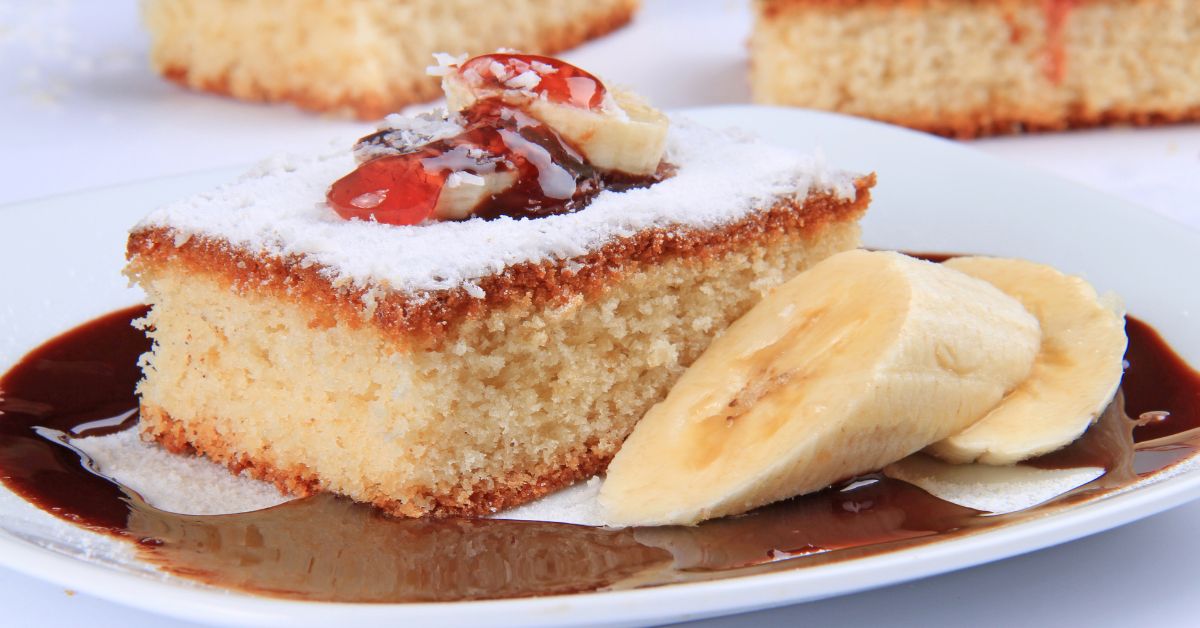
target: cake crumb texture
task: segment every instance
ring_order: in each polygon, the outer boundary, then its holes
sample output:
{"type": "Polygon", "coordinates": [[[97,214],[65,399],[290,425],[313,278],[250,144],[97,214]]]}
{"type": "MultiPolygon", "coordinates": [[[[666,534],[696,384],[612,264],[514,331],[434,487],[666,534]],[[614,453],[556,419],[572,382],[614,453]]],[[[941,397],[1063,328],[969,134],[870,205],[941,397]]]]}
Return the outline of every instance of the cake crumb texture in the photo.
{"type": "MultiPolygon", "coordinates": [[[[344,325],[328,318],[325,303],[237,280],[234,266],[202,268],[135,257],[136,274],[154,306],[145,322],[156,347],[143,358],[146,378],[140,385],[143,436],[176,451],[192,451],[301,495],[328,489],[401,516],[486,514],[531,500],[602,471],[639,418],[706,347],[714,333],[741,315],[769,290],[822,258],[858,244],[858,220],[870,196],[864,188],[835,221],[793,221],[791,228],[768,230],[724,248],[679,250],[651,262],[631,258],[613,262],[624,269],[590,291],[565,291],[554,301],[515,296],[455,322],[435,345],[409,345],[370,321],[344,325]]],[[[800,209],[787,206],[779,210],[804,215],[800,209]]]]}
{"type": "Polygon", "coordinates": [[[808,107],[843,112],[959,138],[1027,131],[1055,130],[1121,123],[1144,125],[1200,120],[1200,11],[1200,3],[1181,0],[756,0],[751,48],[753,97],[757,103],[808,107]]]}
{"type": "Polygon", "coordinates": [[[376,119],[409,104],[436,99],[441,94],[437,79],[425,74],[435,52],[480,54],[507,46],[532,53],[547,54],[569,48],[618,28],[630,20],[639,3],[635,0],[394,0],[148,0],[143,3],[143,19],[151,34],[151,64],[168,79],[190,87],[252,101],[286,101],[314,111],[345,113],[364,119],[376,119]]]}

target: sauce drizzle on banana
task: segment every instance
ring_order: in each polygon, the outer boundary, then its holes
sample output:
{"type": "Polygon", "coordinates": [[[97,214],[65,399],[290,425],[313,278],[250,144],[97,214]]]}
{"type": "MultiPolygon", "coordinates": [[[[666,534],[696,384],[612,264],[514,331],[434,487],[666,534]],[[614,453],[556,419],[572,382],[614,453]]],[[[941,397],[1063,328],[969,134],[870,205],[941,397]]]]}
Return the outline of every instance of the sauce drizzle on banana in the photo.
{"type": "Polygon", "coordinates": [[[443,79],[450,108],[441,118],[406,119],[392,116],[382,129],[359,140],[354,153],[364,159],[356,169],[334,183],[327,192],[327,203],[340,217],[405,226],[440,220],[493,219],[501,217],[533,218],[579,211],[603,189],[621,190],[651,185],[669,174],[662,161],[667,123],[665,116],[626,95],[628,112],[596,77],[572,65],[549,57],[499,53],[468,59],[443,79]]]}

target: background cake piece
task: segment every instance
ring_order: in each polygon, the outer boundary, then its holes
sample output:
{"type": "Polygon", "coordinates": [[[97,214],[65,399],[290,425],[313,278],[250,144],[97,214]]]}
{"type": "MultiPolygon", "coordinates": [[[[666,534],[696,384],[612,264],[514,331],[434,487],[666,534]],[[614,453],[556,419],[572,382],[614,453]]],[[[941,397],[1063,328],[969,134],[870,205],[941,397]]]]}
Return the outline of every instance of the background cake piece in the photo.
{"type": "Polygon", "coordinates": [[[437,79],[425,75],[434,52],[478,54],[506,46],[544,55],[571,47],[628,23],[639,0],[313,0],[146,0],[143,4],[144,20],[152,35],[151,60],[156,69],[167,78],[190,87],[252,101],[288,101],[307,109],[326,112],[346,112],[363,119],[379,118],[408,104],[432,100],[441,95],[437,79]]]}
{"type": "Polygon", "coordinates": [[[756,102],[841,111],[959,138],[1032,130],[1056,130],[1118,123],[1145,124],[1200,120],[1200,2],[1177,0],[755,0],[755,26],[751,39],[753,97],[756,102]]]}
{"type": "Polygon", "coordinates": [[[178,451],[193,450],[301,495],[327,489],[405,516],[487,513],[525,502],[603,470],[635,423],[719,331],[750,308],[764,293],[823,257],[856,246],[873,179],[830,170],[818,161],[740,137],[677,122],[670,133],[667,160],[678,168],[674,176],[648,188],[600,193],[583,211],[537,219],[449,222],[402,227],[339,219],[319,201],[329,183],[354,166],[348,150],[314,160],[280,162],[220,190],[159,210],[135,229],[129,241],[130,271],[154,305],[147,322],[156,347],[145,357],[145,379],[140,386],[142,434],[178,451]]]}

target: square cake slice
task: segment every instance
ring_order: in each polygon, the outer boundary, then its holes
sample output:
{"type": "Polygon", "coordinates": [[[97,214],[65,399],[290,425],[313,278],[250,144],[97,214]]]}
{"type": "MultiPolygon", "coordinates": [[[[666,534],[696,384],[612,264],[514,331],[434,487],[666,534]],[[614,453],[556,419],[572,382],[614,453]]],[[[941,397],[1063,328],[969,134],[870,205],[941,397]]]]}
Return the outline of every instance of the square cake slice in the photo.
{"type": "Polygon", "coordinates": [[[150,60],[156,71],[169,80],[191,88],[254,102],[289,102],[304,109],[338,114],[345,113],[368,121],[409,105],[439,98],[438,82],[425,74],[432,53],[443,51],[480,53],[506,46],[546,54],[562,51],[608,33],[630,22],[638,6],[638,0],[338,0],[144,0],[141,4],[144,22],[150,36],[150,60]]]}
{"type": "Polygon", "coordinates": [[[1200,120],[1200,4],[1189,0],[754,0],[755,26],[750,42],[752,65],[751,85],[755,102],[833,110],[959,138],[1027,131],[1050,131],[1111,124],[1145,125],[1200,120]]]}
{"type": "Polygon", "coordinates": [[[225,188],[157,210],[134,229],[128,243],[129,275],[145,289],[152,307],[144,322],[155,346],[144,358],[145,379],[140,385],[142,434],[174,451],[192,451],[269,481],[296,495],[331,490],[402,516],[486,514],[525,502],[604,470],[634,425],[718,333],[780,282],[833,253],[855,247],[873,178],[828,169],[819,161],[741,136],[675,120],[666,142],[673,175],[646,188],[601,191],[582,211],[536,218],[457,221],[401,226],[338,218],[322,200],[330,184],[355,165],[346,151],[306,160],[277,159],[225,188]]]}

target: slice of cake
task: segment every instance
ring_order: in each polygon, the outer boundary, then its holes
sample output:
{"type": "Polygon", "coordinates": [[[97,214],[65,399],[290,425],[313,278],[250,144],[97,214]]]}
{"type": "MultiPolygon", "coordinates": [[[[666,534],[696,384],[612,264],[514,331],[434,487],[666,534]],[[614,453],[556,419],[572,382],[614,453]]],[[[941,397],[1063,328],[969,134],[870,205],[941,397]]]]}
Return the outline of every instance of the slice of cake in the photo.
{"type": "Polygon", "coordinates": [[[755,102],[825,109],[873,118],[939,134],[964,138],[1017,131],[1052,130],[1120,123],[1143,125],[1200,119],[1200,24],[1200,3],[1183,0],[875,0],[755,0],[755,27],[751,38],[752,90],[755,102]]]}
{"type": "Polygon", "coordinates": [[[603,470],[639,419],[716,335],[775,286],[832,253],[855,247],[874,178],[829,170],[819,161],[742,136],[667,118],[631,94],[608,90],[591,74],[552,59],[501,53],[465,61],[442,58],[451,111],[412,119],[393,117],[355,148],[309,159],[279,159],[220,189],[158,210],[133,229],[128,244],[129,274],[144,288],[153,307],[145,321],[155,347],[144,359],[145,378],[140,386],[142,435],[176,451],[194,451],[302,495],[326,489],[404,516],[482,514],[528,501],[603,470]]]}
{"type": "Polygon", "coordinates": [[[144,21],[151,35],[151,60],[156,70],[168,79],[195,89],[225,94],[248,101],[289,102],[314,111],[348,113],[363,119],[375,119],[409,104],[433,100],[440,95],[437,82],[424,74],[432,53],[445,50],[474,53],[509,47],[548,54],[569,48],[627,24],[639,4],[636,0],[511,0],[503,3],[484,0],[287,0],[147,0],[142,3],[144,21]]]}

